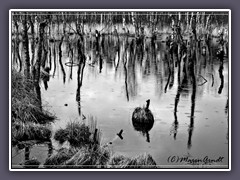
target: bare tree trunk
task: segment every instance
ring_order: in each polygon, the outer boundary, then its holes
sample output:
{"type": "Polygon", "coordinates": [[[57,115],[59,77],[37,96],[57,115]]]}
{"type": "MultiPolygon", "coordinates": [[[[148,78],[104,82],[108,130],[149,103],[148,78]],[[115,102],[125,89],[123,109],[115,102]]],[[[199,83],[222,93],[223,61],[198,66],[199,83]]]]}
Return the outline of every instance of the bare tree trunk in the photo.
{"type": "Polygon", "coordinates": [[[42,63],[41,64],[43,68],[45,68],[47,59],[48,55],[47,57],[48,53],[48,46],[47,42],[43,42],[43,46],[42,44],[43,48],[43,54],[42,63]]]}
{"type": "Polygon", "coordinates": [[[31,64],[33,67],[35,55],[35,38],[34,25],[34,21],[33,23],[34,19],[34,16],[30,17],[29,17],[31,29],[32,38],[31,49],[32,56],[31,59],[31,64]]]}
{"type": "Polygon", "coordinates": [[[20,42],[19,37],[19,26],[16,19],[15,21],[14,21],[14,22],[16,30],[16,36],[15,40],[16,44],[16,50],[17,58],[19,61],[19,72],[21,72],[22,68],[22,63],[19,51],[19,46],[20,42]]]}
{"type": "Polygon", "coordinates": [[[28,36],[27,19],[27,14],[25,14],[23,20],[23,48],[25,57],[24,62],[24,73],[27,78],[30,78],[30,63],[29,48],[28,36]]]}
{"type": "Polygon", "coordinates": [[[39,38],[38,49],[36,62],[35,67],[35,75],[34,79],[36,84],[38,84],[40,79],[40,70],[42,58],[43,43],[44,39],[44,29],[46,25],[45,21],[44,23],[43,21],[41,24],[40,22],[39,32],[40,36],[39,38]]]}

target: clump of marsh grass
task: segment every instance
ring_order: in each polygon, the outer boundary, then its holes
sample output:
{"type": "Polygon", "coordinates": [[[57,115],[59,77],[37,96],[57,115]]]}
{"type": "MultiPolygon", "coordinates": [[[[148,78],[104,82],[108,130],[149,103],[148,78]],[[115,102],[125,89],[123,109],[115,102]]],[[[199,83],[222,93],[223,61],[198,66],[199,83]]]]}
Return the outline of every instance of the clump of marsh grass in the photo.
{"type": "Polygon", "coordinates": [[[92,146],[94,147],[84,147],[80,149],[79,150],[71,159],[67,160],[63,168],[105,168],[108,161],[110,157],[110,153],[109,149],[102,147],[92,146]]]}
{"type": "Polygon", "coordinates": [[[70,145],[70,149],[60,149],[57,154],[52,156],[47,159],[45,164],[47,168],[48,167],[56,166],[59,168],[104,168],[106,165],[110,157],[110,150],[106,146],[102,147],[100,143],[101,137],[101,132],[96,128],[97,124],[91,115],[87,125],[83,123],[77,121],[68,123],[65,129],[61,129],[57,130],[54,136],[55,140],[62,144],[66,141],[68,141],[70,145]]]}
{"type": "Polygon", "coordinates": [[[100,145],[101,135],[100,131],[96,128],[96,121],[93,120],[93,117],[91,117],[90,116],[88,125],[85,124],[81,122],[76,121],[68,123],[65,129],[61,129],[57,130],[54,136],[54,139],[60,143],[61,144],[62,144],[66,141],[68,141],[72,147],[79,147],[96,145],[100,145]]]}
{"type": "Polygon", "coordinates": [[[69,134],[67,130],[65,129],[58,129],[54,135],[54,139],[60,143],[61,144],[62,144],[69,139],[69,134]]]}
{"type": "Polygon", "coordinates": [[[46,168],[102,168],[106,167],[107,164],[110,157],[110,151],[105,147],[98,147],[94,146],[94,147],[70,148],[71,149],[64,148],[60,148],[62,149],[58,150],[57,154],[53,155],[46,159],[44,166],[46,168]]]}
{"type": "Polygon", "coordinates": [[[79,147],[90,144],[91,143],[90,136],[91,134],[89,130],[89,127],[79,122],[71,122],[69,123],[68,123],[66,128],[57,130],[54,136],[54,139],[58,141],[61,145],[62,144],[66,141],[68,141],[72,147],[79,147]]]}
{"type": "Polygon", "coordinates": [[[108,163],[108,167],[111,168],[156,168],[156,163],[152,157],[151,155],[147,154],[143,154],[138,156],[130,158],[122,155],[113,155],[110,159],[108,163]]]}
{"type": "Polygon", "coordinates": [[[84,124],[77,122],[72,122],[67,125],[66,130],[68,133],[68,140],[71,146],[78,147],[80,147],[84,145],[89,144],[91,143],[90,136],[91,134],[89,130],[89,127],[84,124]]]}
{"type": "Polygon", "coordinates": [[[18,144],[23,141],[35,140],[38,142],[50,141],[51,135],[51,130],[46,126],[34,123],[28,122],[29,123],[24,123],[20,121],[17,122],[17,121],[12,124],[12,145],[14,146],[18,144]]]}
{"type": "Polygon", "coordinates": [[[72,149],[62,148],[60,149],[59,149],[57,153],[47,158],[44,164],[44,167],[47,168],[59,168],[63,165],[65,161],[69,160],[77,151],[77,149],[71,148],[72,149]]]}

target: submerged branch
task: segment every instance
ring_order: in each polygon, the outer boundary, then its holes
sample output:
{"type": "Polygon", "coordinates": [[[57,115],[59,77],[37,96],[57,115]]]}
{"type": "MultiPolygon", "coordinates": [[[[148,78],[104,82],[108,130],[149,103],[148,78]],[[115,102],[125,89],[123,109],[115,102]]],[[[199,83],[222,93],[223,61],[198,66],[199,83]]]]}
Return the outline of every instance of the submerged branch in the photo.
{"type": "Polygon", "coordinates": [[[197,86],[201,86],[204,85],[207,81],[203,76],[199,74],[200,77],[204,79],[204,80],[205,81],[197,86]]]}

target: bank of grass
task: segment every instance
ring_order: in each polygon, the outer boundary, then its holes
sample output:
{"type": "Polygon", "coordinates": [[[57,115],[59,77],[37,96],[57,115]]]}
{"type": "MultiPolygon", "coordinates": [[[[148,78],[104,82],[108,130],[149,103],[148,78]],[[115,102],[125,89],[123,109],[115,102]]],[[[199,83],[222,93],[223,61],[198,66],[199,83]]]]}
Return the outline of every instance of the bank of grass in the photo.
{"type": "Polygon", "coordinates": [[[48,112],[41,108],[41,105],[37,95],[34,89],[34,84],[32,80],[31,79],[27,79],[20,73],[13,69],[12,72],[11,77],[12,75],[11,84],[11,101],[12,109],[11,107],[12,113],[12,121],[18,120],[22,122],[31,122],[43,124],[53,121],[55,117],[48,112]]]}
{"type": "Polygon", "coordinates": [[[12,133],[12,144],[13,146],[17,145],[22,142],[30,141],[34,140],[38,142],[50,141],[51,135],[51,131],[47,124],[49,122],[53,121],[55,117],[48,112],[42,109],[40,102],[36,93],[34,89],[34,84],[32,80],[26,78],[20,73],[13,69],[12,68],[11,77],[12,77],[11,82],[11,115],[12,127],[11,125],[12,133]]]}
{"type": "Polygon", "coordinates": [[[29,123],[25,123],[20,121],[15,121],[12,125],[12,144],[13,146],[17,145],[21,142],[27,141],[34,140],[37,142],[39,142],[50,141],[51,135],[52,134],[50,128],[47,126],[30,122],[29,123]]]}
{"type": "Polygon", "coordinates": [[[46,168],[66,168],[64,169],[71,168],[105,168],[110,157],[110,153],[109,149],[103,147],[91,146],[86,146],[82,147],[74,148],[72,147],[68,149],[66,148],[61,148],[61,149],[57,151],[57,153],[51,156],[45,161],[44,166],[46,168]]]}
{"type": "Polygon", "coordinates": [[[91,147],[71,148],[69,149],[65,148],[58,150],[58,152],[54,155],[50,156],[46,161],[44,165],[44,168],[61,168],[68,169],[68,168],[72,169],[76,168],[80,169],[85,168],[91,169],[90,168],[131,168],[131,169],[138,168],[157,168],[156,163],[150,154],[145,154],[139,155],[135,157],[128,157],[121,155],[112,155],[112,154],[108,147],[98,146],[100,147],[91,147]]]}

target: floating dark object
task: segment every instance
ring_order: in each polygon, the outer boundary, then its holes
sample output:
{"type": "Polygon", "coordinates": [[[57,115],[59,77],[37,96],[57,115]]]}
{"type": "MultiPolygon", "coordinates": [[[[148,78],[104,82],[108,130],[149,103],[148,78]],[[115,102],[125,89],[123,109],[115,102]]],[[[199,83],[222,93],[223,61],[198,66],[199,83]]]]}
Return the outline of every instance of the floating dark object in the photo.
{"type": "Polygon", "coordinates": [[[146,102],[147,102],[147,103],[146,107],[140,108],[142,107],[139,107],[135,108],[135,109],[132,115],[132,120],[133,122],[142,123],[152,123],[154,122],[154,118],[152,113],[150,109],[149,110],[150,100],[149,98],[146,102]]]}
{"type": "Polygon", "coordinates": [[[64,106],[68,106],[68,104],[64,104],[64,106]]]}
{"type": "Polygon", "coordinates": [[[118,134],[117,132],[117,134],[121,140],[123,139],[122,135],[123,131],[122,128],[118,134]]]}
{"type": "Polygon", "coordinates": [[[50,43],[54,43],[55,41],[55,39],[50,38],[49,41],[50,43]]]}
{"type": "Polygon", "coordinates": [[[150,142],[150,140],[148,132],[152,129],[154,122],[154,118],[152,113],[150,109],[149,110],[150,100],[146,100],[147,104],[146,107],[141,108],[141,107],[136,107],[132,115],[132,120],[133,126],[136,131],[138,131],[142,132],[142,134],[147,136],[147,142],[150,142]]]}

